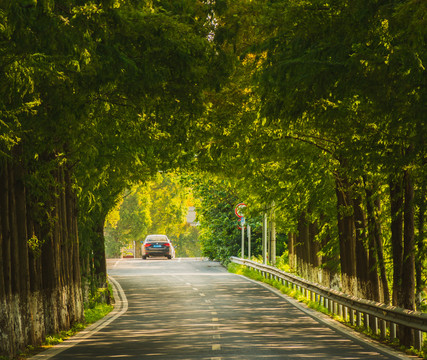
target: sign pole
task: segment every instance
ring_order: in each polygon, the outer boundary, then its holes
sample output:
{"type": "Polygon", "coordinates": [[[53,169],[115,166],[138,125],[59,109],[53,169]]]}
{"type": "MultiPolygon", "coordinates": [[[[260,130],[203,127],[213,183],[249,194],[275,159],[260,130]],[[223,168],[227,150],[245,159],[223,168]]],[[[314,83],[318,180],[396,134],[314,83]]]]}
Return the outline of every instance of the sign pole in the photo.
{"type": "Polygon", "coordinates": [[[235,209],[235,213],[236,215],[239,219],[241,227],[242,232],[241,247],[241,258],[244,259],[244,240],[245,234],[244,236],[245,226],[245,220],[243,212],[243,209],[246,208],[246,204],[242,203],[240,203],[236,205],[235,209]]]}
{"type": "Polygon", "coordinates": [[[251,229],[249,223],[247,226],[248,248],[248,259],[251,260],[251,229]]]}
{"type": "Polygon", "coordinates": [[[241,227],[242,231],[241,248],[241,258],[244,259],[244,238],[245,222],[245,218],[243,217],[241,217],[241,227]]]}
{"type": "Polygon", "coordinates": [[[242,228],[242,236],[241,251],[241,258],[244,259],[244,225],[242,228]]]}
{"type": "Polygon", "coordinates": [[[268,226],[267,219],[267,213],[264,213],[263,220],[263,262],[266,266],[268,262],[267,259],[268,236],[268,229],[267,224],[268,226]]]}

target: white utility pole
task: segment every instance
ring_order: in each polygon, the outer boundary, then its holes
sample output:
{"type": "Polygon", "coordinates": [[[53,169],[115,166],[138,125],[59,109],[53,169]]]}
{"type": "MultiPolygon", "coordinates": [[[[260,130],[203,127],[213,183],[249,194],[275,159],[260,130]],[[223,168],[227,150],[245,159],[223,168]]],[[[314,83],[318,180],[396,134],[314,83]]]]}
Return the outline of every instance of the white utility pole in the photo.
{"type": "Polygon", "coordinates": [[[263,224],[263,262],[266,266],[267,264],[267,259],[268,235],[268,228],[267,213],[264,213],[263,224]]]}
{"type": "Polygon", "coordinates": [[[248,248],[248,259],[251,260],[251,229],[249,223],[247,226],[248,248]]]}
{"type": "Polygon", "coordinates": [[[245,219],[243,216],[241,219],[242,238],[241,243],[241,258],[244,259],[244,237],[245,223],[245,219]]]}

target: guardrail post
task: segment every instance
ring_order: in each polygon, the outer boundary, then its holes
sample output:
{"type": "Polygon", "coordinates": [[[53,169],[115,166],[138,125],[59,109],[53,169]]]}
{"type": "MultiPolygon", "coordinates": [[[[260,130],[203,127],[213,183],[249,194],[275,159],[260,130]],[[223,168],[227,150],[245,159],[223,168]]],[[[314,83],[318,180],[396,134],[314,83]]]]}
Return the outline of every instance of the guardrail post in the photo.
{"type": "Polygon", "coordinates": [[[356,311],[356,325],[357,327],[361,327],[362,325],[362,315],[360,311],[356,311]]]}
{"type": "Polygon", "coordinates": [[[374,316],[372,320],[372,330],[375,335],[379,334],[378,333],[378,317],[374,316]]]}
{"type": "Polygon", "coordinates": [[[394,340],[397,338],[397,325],[394,323],[390,323],[390,337],[393,341],[394,340]]]}
{"type": "Polygon", "coordinates": [[[420,350],[422,349],[423,345],[423,332],[418,330],[414,330],[415,339],[415,343],[414,345],[415,349],[420,350]]]}
{"type": "Polygon", "coordinates": [[[354,309],[350,308],[349,309],[350,314],[350,318],[349,320],[351,325],[354,326],[355,320],[354,313],[354,309]]]}
{"type": "Polygon", "coordinates": [[[380,326],[380,335],[381,339],[385,339],[386,337],[386,321],[381,319],[379,320],[380,326]]]}
{"type": "Polygon", "coordinates": [[[370,323],[369,314],[365,313],[364,313],[364,326],[366,330],[369,330],[370,328],[370,323]]]}
{"type": "Polygon", "coordinates": [[[329,298],[328,305],[329,305],[328,308],[330,313],[333,313],[333,306],[334,308],[333,301],[330,299],[329,298]]]}
{"type": "Polygon", "coordinates": [[[343,312],[344,308],[343,310],[344,306],[342,304],[338,304],[338,315],[339,317],[343,317],[343,312]]]}

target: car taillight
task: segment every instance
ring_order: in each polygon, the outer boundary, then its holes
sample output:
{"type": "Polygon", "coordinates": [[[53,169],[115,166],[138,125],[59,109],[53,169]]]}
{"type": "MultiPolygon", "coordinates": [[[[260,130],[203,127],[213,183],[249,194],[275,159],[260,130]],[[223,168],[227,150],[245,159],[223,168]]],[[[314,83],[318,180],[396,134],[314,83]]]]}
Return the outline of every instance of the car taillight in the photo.
{"type": "Polygon", "coordinates": [[[169,243],[165,243],[162,245],[169,247],[171,245],[169,243]]]}
{"type": "Polygon", "coordinates": [[[148,243],[147,243],[143,246],[148,247],[152,245],[148,243]]]}

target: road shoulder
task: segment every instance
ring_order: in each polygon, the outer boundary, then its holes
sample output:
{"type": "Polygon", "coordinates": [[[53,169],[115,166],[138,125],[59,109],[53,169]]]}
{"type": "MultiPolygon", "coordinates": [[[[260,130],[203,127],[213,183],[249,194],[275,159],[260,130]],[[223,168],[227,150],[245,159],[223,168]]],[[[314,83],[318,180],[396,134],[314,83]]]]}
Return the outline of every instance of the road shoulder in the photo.
{"type": "Polygon", "coordinates": [[[243,275],[238,275],[269,290],[290,303],[304,313],[329,327],[349,338],[359,343],[362,343],[373,348],[377,351],[399,360],[408,360],[421,359],[418,357],[404,354],[397,351],[368,337],[362,333],[356,331],[333,319],[327,315],[310,308],[305,304],[283,293],[279,290],[269,284],[248,278],[243,275]]]}

